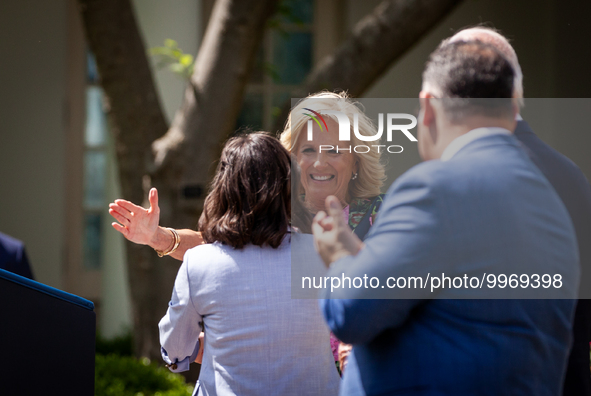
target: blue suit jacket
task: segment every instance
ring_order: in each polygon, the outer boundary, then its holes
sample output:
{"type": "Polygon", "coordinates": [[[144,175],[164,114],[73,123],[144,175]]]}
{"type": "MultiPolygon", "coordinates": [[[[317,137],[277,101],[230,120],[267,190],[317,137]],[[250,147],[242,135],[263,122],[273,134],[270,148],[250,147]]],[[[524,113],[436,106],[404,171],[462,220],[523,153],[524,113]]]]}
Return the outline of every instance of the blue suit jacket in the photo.
{"type": "Polygon", "coordinates": [[[24,244],[20,241],[0,232],[0,268],[34,280],[32,272],[25,250],[24,244]]]}
{"type": "Polygon", "coordinates": [[[528,124],[523,120],[518,122],[515,132],[515,136],[522,144],[529,157],[542,172],[555,189],[569,213],[574,226],[578,242],[581,270],[581,286],[586,288],[577,304],[573,327],[573,345],[569,358],[564,385],[563,396],[579,395],[591,396],[591,376],[589,370],[589,345],[591,341],[591,300],[584,298],[589,298],[589,285],[591,285],[591,233],[591,187],[583,173],[572,161],[549,146],[536,136],[528,124]]]}
{"type": "MultiPolygon", "coordinates": [[[[376,276],[383,283],[388,276],[405,277],[432,274],[480,276],[484,273],[518,274],[536,272],[540,274],[561,274],[564,287],[554,291],[555,300],[525,299],[476,299],[481,297],[500,296],[483,289],[443,289],[436,295],[428,289],[405,289],[404,299],[371,300],[380,289],[354,288],[326,292],[321,305],[328,324],[338,338],[354,346],[344,377],[341,394],[497,395],[502,394],[537,395],[557,395],[560,391],[571,339],[571,326],[578,280],[578,253],[572,224],[564,206],[546,179],[527,157],[514,137],[509,135],[492,135],[475,140],[464,147],[449,161],[428,161],[409,170],[390,188],[376,222],[358,256],[341,259],[331,266],[328,276],[376,276]]],[[[515,289],[505,288],[502,297],[515,297],[515,289]]]]}

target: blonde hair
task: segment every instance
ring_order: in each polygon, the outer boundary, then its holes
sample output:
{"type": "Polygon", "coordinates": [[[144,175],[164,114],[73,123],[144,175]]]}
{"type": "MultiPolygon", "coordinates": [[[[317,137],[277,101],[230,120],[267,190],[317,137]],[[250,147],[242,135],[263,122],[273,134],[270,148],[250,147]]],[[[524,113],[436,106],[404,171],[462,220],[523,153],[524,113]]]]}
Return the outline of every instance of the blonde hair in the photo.
{"type": "MultiPolygon", "coordinates": [[[[309,118],[305,113],[304,108],[309,108],[321,113],[326,110],[334,110],[339,111],[347,115],[353,128],[354,113],[358,115],[359,134],[366,136],[372,136],[377,134],[377,130],[371,119],[365,115],[360,103],[354,101],[344,92],[335,93],[327,91],[323,91],[311,95],[301,100],[292,108],[284,129],[280,136],[280,143],[291,152],[298,146],[301,135],[309,118]]],[[[381,162],[381,154],[376,150],[371,150],[366,153],[352,153],[358,166],[358,177],[349,181],[348,194],[350,198],[370,198],[381,194],[381,188],[386,178],[384,166],[381,162]]],[[[352,146],[365,144],[352,133],[351,140],[352,146]]],[[[328,115],[324,117],[330,117],[337,121],[334,117],[328,115]]]]}

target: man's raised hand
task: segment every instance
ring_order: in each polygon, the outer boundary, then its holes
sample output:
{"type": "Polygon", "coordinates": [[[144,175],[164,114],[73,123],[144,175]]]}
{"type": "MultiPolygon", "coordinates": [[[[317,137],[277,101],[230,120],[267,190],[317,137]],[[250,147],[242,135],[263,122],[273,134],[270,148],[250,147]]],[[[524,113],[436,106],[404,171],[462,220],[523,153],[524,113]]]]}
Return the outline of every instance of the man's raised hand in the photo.
{"type": "Polygon", "coordinates": [[[342,208],[338,200],[335,196],[330,196],[326,198],[326,206],[327,212],[320,211],[314,218],[312,226],[312,232],[314,236],[315,246],[324,263],[328,266],[333,262],[347,255],[356,255],[363,245],[363,242],[353,233],[344,220],[342,212],[342,208]]]}

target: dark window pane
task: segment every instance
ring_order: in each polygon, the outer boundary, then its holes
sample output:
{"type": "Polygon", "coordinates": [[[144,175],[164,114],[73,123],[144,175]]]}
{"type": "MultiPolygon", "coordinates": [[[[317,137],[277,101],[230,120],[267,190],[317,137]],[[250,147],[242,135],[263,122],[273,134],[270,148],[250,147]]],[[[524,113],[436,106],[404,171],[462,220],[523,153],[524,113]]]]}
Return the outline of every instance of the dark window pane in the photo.
{"type": "Polygon", "coordinates": [[[94,83],[98,83],[99,78],[98,73],[98,71],[94,54],[91,52],[87,50],[86,53],[86,70],[87,82],[92,84],[94,83]]]}
{"type": "Polygon", "coordinates": [[[105,152],[87,151],[84,158],[84,202],[85,208],[103,208],[105,197],[106,156],[105,152]]]}
{"type": "Polygon", "coordinates": [[[101,258],[101,215],[99,214],[86,213],[84,217],[84,245],[83,249],[84,263],[85,268],[96,269],[100,268],[101,258]]]}
{"type": "Polygon", "coordinates": [[[272,120],[271,124],[274,125],[276,119],[285,104],[290,105],[290,95],[291,97],[289,90],[284,92],[279,92],[274,94],[273,99],[271,113],[272,120]]]}
{"type": "Polygon", "coordinates": [[[91,147],[95,147],[103,145],[106,143],[107,131],[107,124],[103,106],[103,94],[101,88],[94,86],[89,86],[86,90],[86,115],[85,138],[85,144],[91,147]]]}
{"type": "Polygon", "coordinates": [[[281,12],[281,16],[280,20],[282,23],[311,24],[313,21],[313,0],[283,0],[280,4],[281,12]]]}
{"type": "Polygon", "coordinates": [[[275,33],[273,39],[273,47],[274,51],[273,62],[277,71],[277,82],[283,84],[301,84],[311,69],[312,63],[312,35],[309,33],[275,33]]]}
{"type": "Polygon", "coordinates": [[[255,61],[255,63],[251,75],[249,83],[254,84],[263,84],[263,77],[265,72],[264,51],[264,45],[260,45],[255,61]]]}
{"type": "Polygon", "coordinates": [[[241,112],[237,120],[236,129],[247,127],[255,130],[262,130],[263,120],[263,98],[261,94],[247,93],[245,96],[241,112]]]}

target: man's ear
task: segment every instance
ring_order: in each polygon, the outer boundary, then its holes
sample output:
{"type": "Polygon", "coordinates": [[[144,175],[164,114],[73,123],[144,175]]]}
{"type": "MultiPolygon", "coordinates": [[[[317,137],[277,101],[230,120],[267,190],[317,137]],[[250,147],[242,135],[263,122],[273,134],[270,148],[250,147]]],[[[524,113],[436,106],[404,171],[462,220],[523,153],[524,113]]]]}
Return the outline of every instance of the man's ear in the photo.
{"type": "Polygon", "coordinates": [[[423,117],[419,122],[428,127],[435,121],[435,111],[431,102],[434,97],[430,92],[426,91],[421,91],[419,95],[421,109],[423,113],[423,117]]]}

